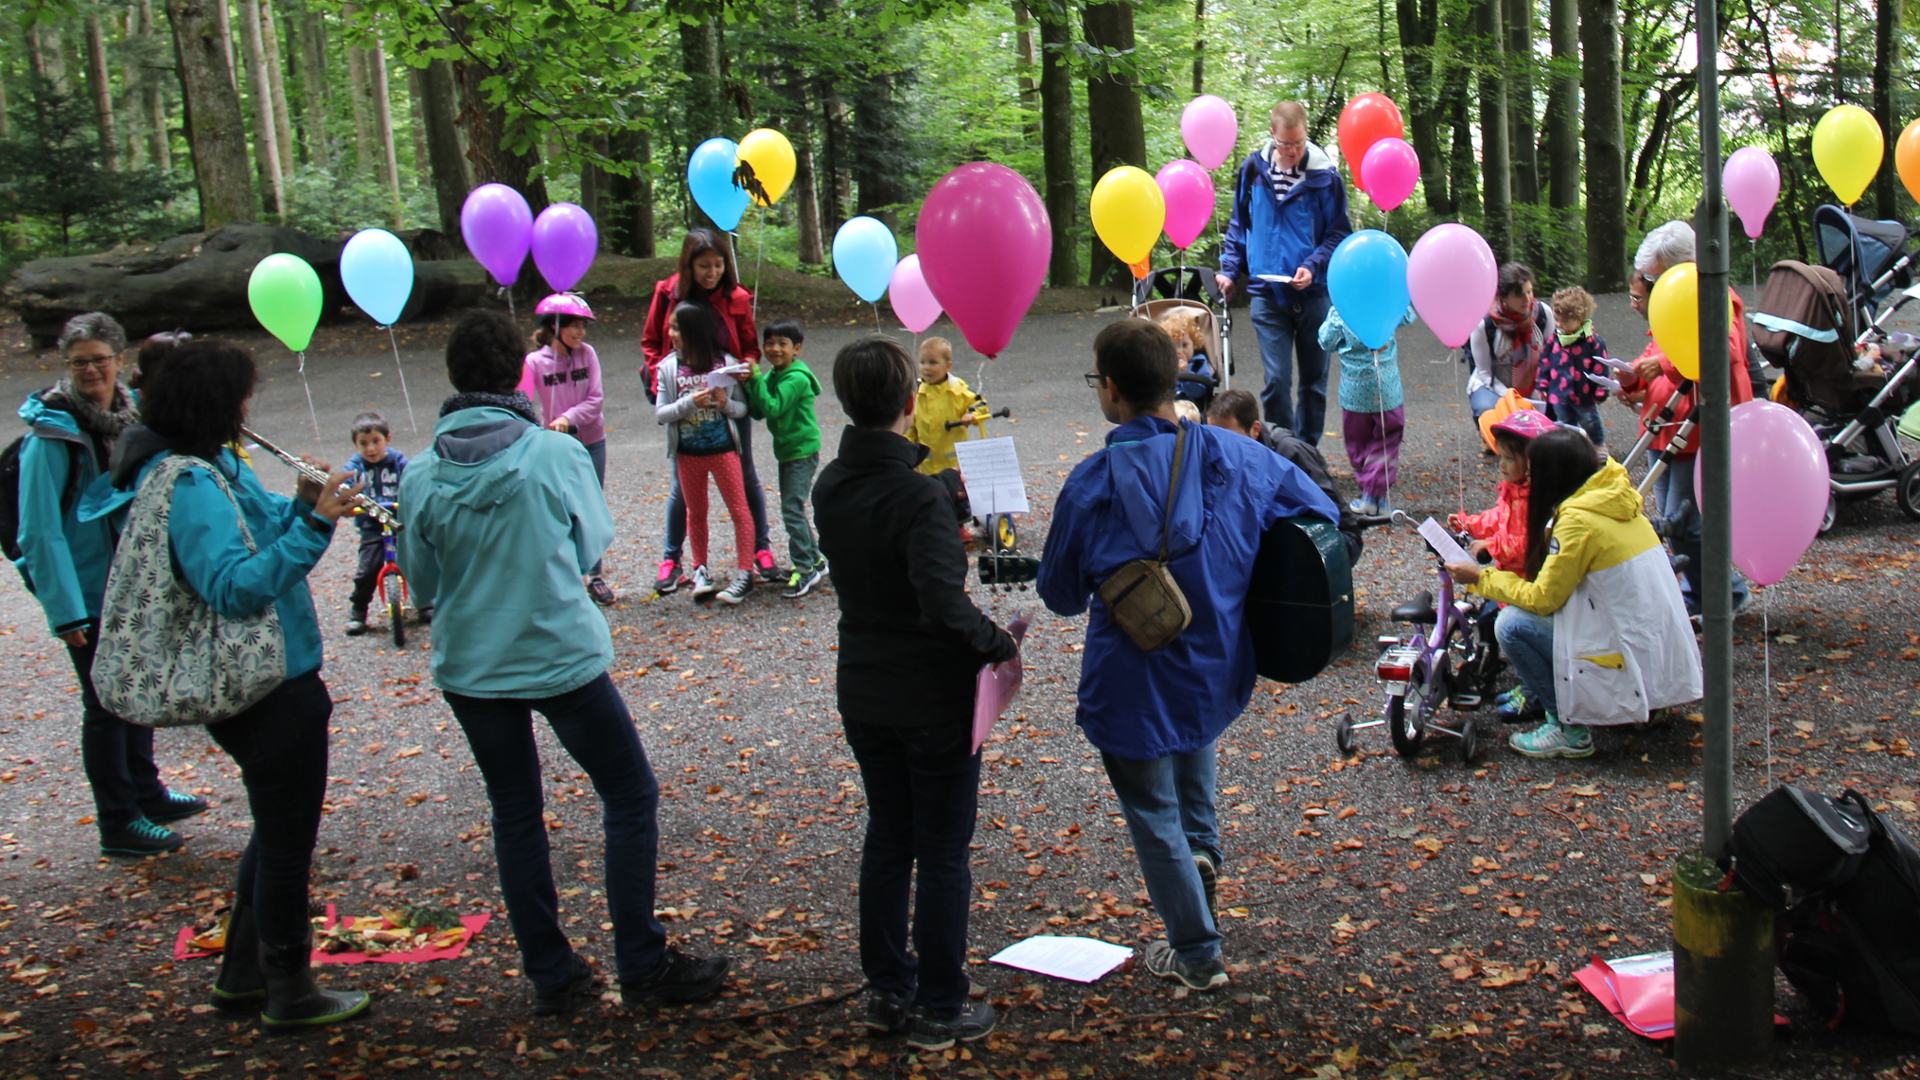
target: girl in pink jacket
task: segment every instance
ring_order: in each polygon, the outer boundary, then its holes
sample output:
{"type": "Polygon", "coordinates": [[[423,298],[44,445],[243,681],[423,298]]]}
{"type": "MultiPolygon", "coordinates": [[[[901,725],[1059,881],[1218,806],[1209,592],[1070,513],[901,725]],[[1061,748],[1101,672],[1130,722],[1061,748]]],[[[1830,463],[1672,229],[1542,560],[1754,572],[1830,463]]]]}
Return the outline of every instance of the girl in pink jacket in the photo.
{"type": "MultiPolygon", "coordinates": [[[[573,293],[556,293],[542,300],[535,309],[539,324],[533,337],[540,347],[526,355],[519,390],[537,403],[543,423],[552,430],[574,435],[585,445],[603,489],[606,469],[605,433],[602,411],[603,394],[601,369],[595,350],[585,342],[588,325],[595,317],[584,299],[573,293]]],[[[595,602],[607,607],[616,602],[616,596],[602,578],[603,563],[597,563],[589,573],[588,590],[595,602]]]]}

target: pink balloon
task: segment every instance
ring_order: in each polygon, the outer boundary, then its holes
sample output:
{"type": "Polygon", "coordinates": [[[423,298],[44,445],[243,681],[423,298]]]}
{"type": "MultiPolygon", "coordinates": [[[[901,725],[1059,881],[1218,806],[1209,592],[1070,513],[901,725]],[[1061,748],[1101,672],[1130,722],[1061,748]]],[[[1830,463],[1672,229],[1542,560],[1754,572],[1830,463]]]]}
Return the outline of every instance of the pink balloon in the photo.
{"type": "Polygon", "coordinates": [[[1779,169],[1771,154],[1763,148],[1749,146],[1735,151],[1728,160],[1723,173],[1723,189],[1727,203],[1739,217],[1749,238],[1757,240],[1763,233],[1766,220],[1777,201],[1781,185],[1779,169]]]}
{"type": "Polygon", "coordinates": [[[1403,203],[1420,180],[1420,167],[1416,152],[1404,139],[1388,137],[1376,141],[1363,156],[1361,174],[1366,178],[1368,196],[1383,210],[1391,211],[1403,203]]]}
{"type": "MultiPolygon", "coordinates": [[[[1825,452],[1814,429],[1796,411],[1771,401],[1756,399],[1734,407],[1730,414],[1732,562],[1753,583],[1764,586],[1783,580],[1817,535],[1831,492],[1825,452]]],[[[1695,460],[1695,491],[1704,491],[1700,460],[1695,460]]]]}
{"type": "Polygon", "coordinates": [[[1408,287],[1411,299],[1422,320],[1431,328],[1442,343],[1452,348],[1463,347],[1494,301],[1498,283],[1498,265],[1491,250],[1483,238],[1468,226],[1449,222],[1430,229],[1416,243],[1408,257],[1408,287]]]}
{"type": "Polygon", "coordinates": [[[1232,155],[1237,141],[1238,123],[1232,106],[1220,97],[1213,95],[1202,95],[1195,98],[1184,108],[1181,119],[1181,132],[1183,140],[1194,159],[1209,171],[1217,168],[1232,155]]]}
{"type": "Polygon", "coordinates": [[[913,254],[899,260],[892,274],[887,295],[892,309],[910,331],[916,334],[922,333],[936,321],[942,313],[942,308],[928,287],[921,268],[919,255],[913,254]]]}
{"type": "Polygon", "coordinates": [[[1173,246],[1183,250],[1191,246],[1213,218],[1216,206],[1215,188],[1209,173],[1191,160],[1179,159],[1162,166],[1155,179],[1165,198],[1166,212],[1164,231],[1173,246]]]}
{"type": "Polygon", "coordinates": [[[976,351],[992,359],[1004,350],[1041,288],[1050,262],[1052,240],[1049,216],[1036,189],[1015,171],[998,163],[976,162],[954,169],[935,184],[924,202],[915,233],[923,277],[932,294],[976,351]]]}

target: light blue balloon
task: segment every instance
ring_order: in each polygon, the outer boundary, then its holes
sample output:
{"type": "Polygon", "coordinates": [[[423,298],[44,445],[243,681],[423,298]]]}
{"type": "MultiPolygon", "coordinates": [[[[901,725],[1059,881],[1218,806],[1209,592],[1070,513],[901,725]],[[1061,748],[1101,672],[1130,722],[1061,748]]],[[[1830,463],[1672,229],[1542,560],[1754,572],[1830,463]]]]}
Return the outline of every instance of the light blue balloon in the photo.
{"type": "Polygon", "coordinates": [[[1407,278],[1408,254],[1398,241],[1384,231],[1368,229],[1350,234],[1338,245],[1329,262],[1328,285],[1332,305],[1342,319],[1368,349],[1379,349],[1391,342],[1411,303],[1407,278]]]}
{"type": "Polygon", "coordinates": [[[720,229],[731,232],[736,229],[750,201],[749,193],[734,182],[734,174],[737,166],[738,146],[733,140],[717,137],[706,140],[695,149],[688,162],[687,173],[688,186],[697,205],[720,229]]]}
{"type": "Polygon", "coordinates": [[[391,326],[399,320],[412,291],[415,274],[412,256],[404,241],[385,229],[372,228],[357,232],[344,246],[340,259],[340,277],[352,301],[381,326],[391,326]]]}
{"type": "Polygon", "coordinates": [[[832,261],[837,275],[863,300],[874,304],[885,295],[898,259],[896,239],[885,224],[869,216],[859,216],[847,220],[836,233],[832,250],[832,261]]]}

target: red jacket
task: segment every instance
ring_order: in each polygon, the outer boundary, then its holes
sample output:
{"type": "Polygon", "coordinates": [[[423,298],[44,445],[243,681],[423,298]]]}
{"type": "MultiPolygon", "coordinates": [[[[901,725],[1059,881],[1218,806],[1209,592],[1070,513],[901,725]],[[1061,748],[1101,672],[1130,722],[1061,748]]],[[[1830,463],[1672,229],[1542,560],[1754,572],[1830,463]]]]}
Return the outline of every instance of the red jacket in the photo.
{"type": "Polygon", "coordinates": [[[1502,481],[1498,486],[1498,499],[1493,507],[1479,514],[1459,514],[1460,526],[1476,539],[1485,540],[1497,568],[1526,576],[1528,502],[1530,485],[1502,481]]]}
{"type": "MultiPolygon", "coordinates": [[[[730,295],[710,297],[709,302],[719,314],[722,328],[721,350],[749,363],[757,361],[761,354],[753,313],[753,294],[746,287],[737,285],[730,295]]],[[[641,344],[645,362],[643,372],[646,386],[653,391],[659,361],[673,351],[668,330],[668,320],[674,307],[681,302],[678,272],[656,284],[642,332],[641,344]]]]}
{"type": "MultiPolygon", "coordinates": [[[[1640,359],[1656,359],[1660,365],[1661,375],[1648,385],[1633,372],[1621,372],[1622,389],[1628,392],[1647,390],[1647,395],[1641,406],[1643,425],[1664,407],[1681,381],[1680,374],[1649,333],[1649,342],[1640,359]]],[[[1735,406],[1751,400],[1753,395],[1747,362],[1748,342],[1744,319],[1744,305],[1736,292],[1729,288],[1732,304],[1730,332],[1730,405],[1735,406]]],[[[1666,449],[1678,427],[1690,414],[1694,406],[1693,396],[1682,399],[1670,423],[1657,434],[1651,449],[1658,451],[1666,449]]],[[[1696,431],[1689,436],[1689,447],[1683,458],[1690,458],[1700,449],[1700,431],[1696,431]]]]}

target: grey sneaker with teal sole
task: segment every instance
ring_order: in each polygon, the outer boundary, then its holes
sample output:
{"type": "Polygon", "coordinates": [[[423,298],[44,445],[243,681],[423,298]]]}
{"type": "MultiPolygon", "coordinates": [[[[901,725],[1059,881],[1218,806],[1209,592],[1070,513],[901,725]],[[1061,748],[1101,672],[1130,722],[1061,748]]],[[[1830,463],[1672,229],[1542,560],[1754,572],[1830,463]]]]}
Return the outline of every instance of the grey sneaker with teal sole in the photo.
{"type": "Polygon", "coordinates": [[[1230,980],[1223,961],[1218,954],[1206,962],[1192,963],[1182,958],[1164,939],[1147,946],[1142,965],[1152,974],[1179,982],[1190,989],[1206,991],[1225,986],[1230,980]]]}
{"type": "Polygon", "coordinates": [[[1562,724],[1550,714],[1540,726],[1530,731],[1510,736],[1508,742],[1514,750],[1526,756],[1540,759],[1563,758],[1585,758],[1595,753],[1593,734],[1584,726],[1562,724]]]}

